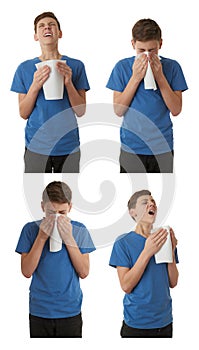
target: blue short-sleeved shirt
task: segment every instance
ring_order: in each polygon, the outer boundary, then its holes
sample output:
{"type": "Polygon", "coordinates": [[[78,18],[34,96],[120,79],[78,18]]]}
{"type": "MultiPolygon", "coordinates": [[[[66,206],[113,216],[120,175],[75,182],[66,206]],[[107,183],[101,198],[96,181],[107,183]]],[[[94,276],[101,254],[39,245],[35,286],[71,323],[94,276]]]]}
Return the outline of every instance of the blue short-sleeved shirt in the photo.
{"type": "MultiPolygon", "coordinates": [[[[43,90],[42,88],[39,93],[33,110],[27,121],[25,131],[25,144],[28,149],[33,152],[46,155],[64,155],[79,151],[79,144],[80,146],[78,127],[76,117],[71,107],[66,88],[64,86],[64,95],[62,100],[45,100],[43,90]]],[[[32,83],[34,74],[36,70],[35,64],[41,62],[37,56],[36,58],[28,60],[20,64],[17,69],[14,76],[11,88],[11,91],[23,94],[27,94],[32,83]]],[[[62,60],[66,60],[67,65],[72,69],[72,80],[74,85],[77,90],[88,90],[90,89],[85,70],[84,64],[80,61],[66,56],[62,56],[62,60]]]]}
{"type": "MultiPolygon", "coordinates": [[[[29,305],[30,313],[35,316],[46,318],[62,318],[71,317],[77,315],[81,312],[82,296],[82,292],[80,286],[79,278],[72,264],[65,245],[63,243],[61,251],[55,252],[49,252],[49,238],[45,244],[38,266],[33,275],[30,287],[29,305]]],[[[16,252],[20,253],[28,253],[33,245],[38,233],[41,221],[27,223],[23,228],[16,248],[16,252]]],[[[89,233],[84,225],[75,221],[71,221],[73,231],[73,235],[78,246],[82,254],[90,253],[95,250],[95,248],[89,233]]]]}
{"type": "MultiPolygon", "coordinates": [[[[124,116],[123,122],[120,131],[121,147],[124,151],[137,154],[151,155],[169,152],[173,149],[173,126],[170,117],[170,113],[161,95],[160,90],[157,85],[157,90],[146,90],[144,87],[144,78],[140,84],[130,105],[124,116]]],[[[114,91],[123,92],[127,85],[132,75],[132,68],[135,58],[134,56],[119,61],[115,66],[111,74],[107,84],[107,87],[114,91]]],[[[173,91],[183,91],[188,88],[181,68],[178,62],[167,58],[161,57],[163,72],[169,84],[173,91]]]]}
{"type": "MultiPolygon", "coordinates": [[[[168,272],[166,263],[157,264],[156,265],[154,255],[150,260],[141,279],[134,289],[132,290],[130,294],[126,294],[123,301],[124,311],[124,320],[127,325],[134,328],[145,329],[160,328],[172,323],[172,302],[170,294],[168,272]]],[[[137,260],[144,247],[146,239],[142,236],[132,231],[119,237],[114,244],[110,260],[110,265],[114,267],[120,266],[123,267],[132,268],[137,260]]],[[[176,252],[176,262],[178,262],[177,251],[176,252]]]]}

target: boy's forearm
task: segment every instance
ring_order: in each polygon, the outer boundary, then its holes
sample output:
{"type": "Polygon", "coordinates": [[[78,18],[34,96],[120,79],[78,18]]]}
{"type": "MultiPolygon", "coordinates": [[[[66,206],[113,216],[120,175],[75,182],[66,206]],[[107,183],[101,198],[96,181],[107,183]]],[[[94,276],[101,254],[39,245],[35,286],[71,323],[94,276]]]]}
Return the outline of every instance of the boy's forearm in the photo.
{"type": "Polygon", "coordinates": [[[69,100],[73,110],[78,117],[80,117],[84,115],[86,111],[86,98],[85,91],[83,90],[77,91],[74,86],[71,80],[66,86],[67,91],[69,100]]]}
{"type": "Polygon", "coordinates": [[[32,112],[35,106],[36,101],[38,96],[38,91],[33,88],[35,87],[31,86],[27,94],[20,94],[19,97],[19,111],[20,115],[23,119],[27,120],[32,112]]]}
{"type": "Polygon", "coordinates": [[[125,292],[126,293],[131,293],[131,292],[136,286],[139,282],[142,277],[150,259],[149,255],[143,250],[136,262],[134,266],[126,273],[121,284],[122,284],[122,288],[125,292]]]}
{"type": "Polygon", "coordinates": [[[72,264],[78,275],[82,279],[87,277],[89,273],[89,255],[87,254],[82,254],[80,251],[78,246],[73,237],[69,237],[65,242],[66,248],[70,257],[72,264]]]}
{"type": "Polygon", "coordinates": [[[181,112],[182,108],[182,99],[181,92],[179,91],[176,92],[172,90],[170,86],[165,77],[165,76],[162,75],[156,80],[161,92],[162,96],[163,99],[168,109],[169,109],[173,116],[176,116],[181,112]]]}
{"type": "Polygon", "coordinates": [[[22,273],[25,277],[30,278],[36,269],[39,263],[41,256],[46,240],[46,239],[41,238],[40,234],[39,233],[29,253],[23,253],[21,259],[21,267],[22,273]]]}
{"type": "Polygon", "coordinates": [[[168,263],[168,268],[169,282],[170,288],[174,288],[177,285],[178,281],[178,277],[179,275],[175,260],[175,256],[173,256],[173,263],[168,263]]]}
{"type": "Polygon", "coordinates": [[[114,93],[114,111],[116,115],[120,117],[123,116],[129,107],[134,97],[140,82],[137,80],[132,76],[123,92],[119,93],[119,92],[114,93]]]}

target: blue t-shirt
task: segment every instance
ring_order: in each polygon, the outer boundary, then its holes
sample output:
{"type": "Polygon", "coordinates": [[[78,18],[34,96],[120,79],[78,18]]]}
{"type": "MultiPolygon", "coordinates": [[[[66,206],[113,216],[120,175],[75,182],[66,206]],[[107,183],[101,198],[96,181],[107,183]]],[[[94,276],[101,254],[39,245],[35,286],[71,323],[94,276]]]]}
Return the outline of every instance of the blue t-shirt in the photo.
{"type": "MultiPolygon", "coordinates": [[[[66,88],[64,86],[64,95],[62,100],[45,100],[44,93],[42,88],[39,93],[33,110],[27,121],[25,131],[25,144],[28,149],[33,152],[46,155],[52,155],[52,156],[69,154],[78,151],[80,146],[78,127],[76,117],[71,107],[66,88]]],[[[11,90],[18,93],[27,94],[32,83],[34,74],[36,70],[35,64],[41,62],[37,56],[36,58],[25,61],[18,66],[13,79],[11,90]]],[[[67,65],[72,69],[72,81],[76,89],[79,90],[83,89],[87,91],[90,89],[85,70],[84,64],[80,61],[66,56],[62,56],[62,60],[66,60],[67,65]]]]}
{"type": "MultiPolygon", "coordinates": [[[[168,272],[166,263],[157,264],[156,265],[154,255],[150,260],[146,268],[142,277],[130,294],[125,294],[123,302],[124,310],[124,320],[127,325],[134,328],[143,329],[161,328],[171,323],[172,321],[172,302],[170,294],[168,272]]],[[[114,267],[120,266],[129,268],[130,269],[133,267],[144,248],[146,239],[142,236],[132,231],[119,237],[114,244],[110,260],[110,265],[114,267]]],[[[178,262],[177,251],[176,252],[176,262],[178,262]]]]}
{"type": "MultiPolygon", "coordinates": [[[[144,87],[144,78],[140,84],[130,105],[124,116],[123,122],[120,131],[121,147],[124,151],[137,154],[151,155],[169,152],[173,149],[173,126],[170,117],[170,113],[162,97],[160,90],[157,85],[157,90],[146,90],[144,87]]],[[[115,66],[111,74],[107,84],[107,87],[114,91],[123,92],[127,85],[132,75],[132,66],[136,57],[130,57],[119,61],[115,66]]],[[[163,72],[169,84],[173,91],[183,91],[188,88],[180,65],[175,61],[170,59],[161,57],[163,72]]]]}
{"type": "MultiPolygon", "coordinates": [[[[80,286],[79,278],[72,264],[65,245],[63,243],[61,251],[55,252],[49,252],[49,238],[46,242],[37,268],[33,274],[30,289],[29,304],[30,314],[36,316],[46,318],[62,318],[71,317],[77,315],[81,312],[82,296],[82,292],[80,286]]],[[[39,231],[41,220],[35,222],[27,223],[23,228],[16,248],[16,252],[20,253],[28,253],[31,249],[39,231]]],[[[89,233],[84,225],[75,221],[71,221],[73,231],[73,235],[78,246],[82,254],[90,253],[95,250],[95,248],[89,233]]]]}

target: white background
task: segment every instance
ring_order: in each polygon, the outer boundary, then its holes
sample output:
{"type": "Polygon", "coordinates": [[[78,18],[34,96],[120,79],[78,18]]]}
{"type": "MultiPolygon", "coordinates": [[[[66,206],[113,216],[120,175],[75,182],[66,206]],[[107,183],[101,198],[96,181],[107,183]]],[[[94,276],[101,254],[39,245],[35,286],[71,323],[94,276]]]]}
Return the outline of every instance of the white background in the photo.
{"type": "MultiPolygon", "coordinates": [[[[1,22],[0,28],[1,40],[0,87],[1,105],[1,225],[1,343],[8,348],[14,344],[24,350],[27,346],[32,349],[39,345],[54,344],[68,347],[76,344],[86,349],[119,346],[126,348],[133,346],[153,348],[173,349],[181,345],[197,344],[198,286],[197,280],[198,276],[198,176],[196,167],[198,158],[198,110],[196,106],[198,99],[197,79],[198,75],[198,24],[196,2],[192,0],[188,2],[177,1],[147,1],[111,0],[91,1],[85,0],[63,1],[59,0],[46,2],[36,0],[31,2],[20,0],[15,2],[7,1],[0,4],[1,22]],[[43,11],[53,11],[60,20],[64,36],[60,41],[60,52],[69,56],[80,59],[85,63],[91,91],[87,93],[87,104],[103,103],[112,104],[112,94],[105,86],[114,65],[119,59],[133,55],[131,44],[131,30],[134,23],[141,18],[152,18],[158,22],[163,31],[163,45],[160,54],[177,60],[182,66],[189,88],[183,95],[183,110],[180,116],[173,118],[175,142],[175,174],[167,179],[168,199],[173,191],[169,210],[166,206],[163,223],[173,227],[179,242],[178,248],[180,263],[179,267],[180,277],[178,286],[172,291],[174,320],[174,338],[170,340],[128,340],[121,340],[119,334],[122,321],[122,303],[123,293],[120,289],[116,271],[108,266],[112,244],[106,236],[107,227],[112,223],[119,221],[126,209],[126,203],[134,190],[149,187],[157,201],[167,203],[167,194],[162,198],[164,179],[160,174],[147,175],[143,178],[136,176],[132,180],[126,175],[117,175],[116,163],[103,159],[99,162],[92,161],[76,179],[83,198],[94,205],[101,197],[100,186],[107,179],[114,185],[116,194],[109,208],[102,213],[83,213],[78,210],[78,203],[74,203],[74,208],[71,213],[71,217],[83,222],[88,228],[104,227],[105,244],[91,255],[91,269],[89,277],[82,282],[84,297],[82,310],[84,322],[83,340],[30,340],[28,325],[28,291],[30,280],[26,280],[20,273],[20,257],[14,252],[22,226],[28,221],[33,221],[33,207],[38,206],[38,216],[43,215],[39,209],[41,192],[47,183],[54,180],[64,180],[72,186],[74,181],[70,176],[53,175],[23,176],[24,129],[25,123],[18,115],[17,95],[9,91],[14,73],[19,63],[40,54],[39,44],[33,41],[33,19],[43,11]],[[27,182],[32,189],[32,199],[27,191],[27,182]],[[171,189],[175,182],[175,190],[171,189]]],[[[100,132],[88,127],[80,130],[82,144],[88,140],[100,138],[100,132]]],[[[129,217],[120,233],[129,231],[133,224],[129,217]]],[[[108,132],[108,138],[115,140],[118,136],[113,126],[113,132],[108,132]]],[[[105,126],[101,138],[107,137],[105,126]]],[[[76,188],[72,188],[75,195],[76,188]]]]}

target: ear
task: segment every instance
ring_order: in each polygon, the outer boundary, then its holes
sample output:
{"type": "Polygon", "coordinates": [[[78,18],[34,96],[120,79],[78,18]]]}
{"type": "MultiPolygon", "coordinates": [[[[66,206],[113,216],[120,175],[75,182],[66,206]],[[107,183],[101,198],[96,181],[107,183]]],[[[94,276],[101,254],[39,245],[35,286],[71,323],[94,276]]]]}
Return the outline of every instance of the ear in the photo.
{"type": "Polygon", "coordinates": [[[131,42],[134,50],[135,50],[135,42],[132,38],[131,42]]]}
{"type": "Polygon", "coordinates": [[[37,33],[35,33],[34,36],[34,40],[37,41],[39,40],[38,37],[37,33]]]}
{"type": "Polygon", "coordinates": [[[69,205],[68,210],[68,214],[71,210],[72,206],[72,201],[69,205]]]}
{"type": "Polygon", "coordinates": [[[62,35],[62,31],[59,31],[59,38],[62,38],[63,34],[62,35]]]}
{"type": "Polygon", "coordinates": [[[136,221],[137,214],[135,208],[131,208],[129,211],[130,216],[136,221]]]}
{"type": "Polygon", "coordinates": [[[163,40],[161,38],[159,44],[159,49],[161,49],[163,42],[163,40]]]}
{"type": "Polygon", "coordinates": [[[44,202],[42,200],[41,205],[41,206],[43,213],[45,211],[44,208],[44,202]]]}

